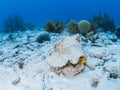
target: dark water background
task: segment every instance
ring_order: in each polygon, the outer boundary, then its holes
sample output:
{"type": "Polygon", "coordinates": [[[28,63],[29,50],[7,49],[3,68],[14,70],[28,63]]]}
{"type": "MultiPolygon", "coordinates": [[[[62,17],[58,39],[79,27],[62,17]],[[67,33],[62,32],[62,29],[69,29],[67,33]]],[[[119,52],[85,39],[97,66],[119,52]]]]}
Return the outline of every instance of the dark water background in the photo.
{"type": "Polygon", "coordinates": [[[50,19],[55,20],[62,20],[67,21],[71,19],[71,18],[74,19],[78,20],[85,19],[89,19],[91,18],[93,14],[100,12],[104,12],[108,13],[111,17],[113,17],[117,25],[120,25],[120,0],[0,0],[0,24],[2,23],[6,16],[16,14],[16,13],[21,15],[27,23],[28,22],[33,22],[41,26],[42,25],[44,24],[46,20],[50,19]]]}

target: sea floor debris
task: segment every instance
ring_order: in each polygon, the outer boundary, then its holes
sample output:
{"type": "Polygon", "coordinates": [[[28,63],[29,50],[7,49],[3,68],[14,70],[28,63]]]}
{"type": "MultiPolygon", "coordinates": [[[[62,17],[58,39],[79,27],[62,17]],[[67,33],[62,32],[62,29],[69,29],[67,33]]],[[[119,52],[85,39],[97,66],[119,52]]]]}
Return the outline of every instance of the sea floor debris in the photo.
{"type": "MultiPolygon", "coordinates": [[[[0,55],[0,85],[0,89],[3,90],[106,90],[106,88],[110,90],[120,90],[120,39],[119,41],[118,37],[116,42],[115,42],[111,39],[114,38],[114,34],[110,34],[102,32],[103,33],[98,33],[98,38],[93,46],[93,43],[89,41],[90,42],[83,41],[80,37],[80,41],[83,46],[83,50],[87,58],[86,62],[88,66],[85,65],[84,66],[84,70],[80,73],[73,77],[69,77],[64,75],[59,75],[54,72],[49,68],[51,68],[48,63],[46,59],[47,59],[51,50],[53,50],[54,42],[58,41],[59,39],[63,37],[64,34],[58,35],[60,34],[56,34],[50,33],[51,41],[47,41],[43,43],[37,43],[36,40],[37,36],[42,32],[37,31],[28,31],[15,33],[12,40],[9,39],[9,34],[4,35],[0,35],[0,52],[2,52],[0,55]],[[23,68],[19,68],[19,64],[21,60],[24,63],[22,67],[23,68]],[[91,69],[87,66],[94,68],[92,69],[91,69]],[[100,38],[104,38],[104,41],[100,38]],[[102,47],[100,47],[96,45],[100,45],[102,47]]],[[[75,41],[79,43],[79,39],[78,41],[75,41]]]]}

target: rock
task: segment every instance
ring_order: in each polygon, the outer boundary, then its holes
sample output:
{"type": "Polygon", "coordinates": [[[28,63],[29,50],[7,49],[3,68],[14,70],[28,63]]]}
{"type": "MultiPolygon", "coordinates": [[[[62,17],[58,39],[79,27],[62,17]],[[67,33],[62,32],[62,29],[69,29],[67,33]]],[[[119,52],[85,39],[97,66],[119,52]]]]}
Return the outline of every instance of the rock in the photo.
{"type": "Polygon", "coordinates": [[[50,41],[50,37],[48,33],[43,33],[41,34],[37,37],[36,42],[41,43],[45,42],[46,41],[50,41]]]}
{"type": "Polygon", "coordinates": [[[3,51],[0,51],[0,55],[4,54],[3,53],[3,51]]]}
{"type": "Polygon", "coordinates": [[[0,62],[3,62],[5,59],[3,56],[0,56],[0,62]]]}
{"type": "Polygon", "coordinates": [[[11,82],[13,83],[11,84],[15,85],[19,83],[21,79],[20,77],[15,80],[11,82]]]}
{"type": "Polygon", "coordinates": [[[92,66],[93,69],[95,69],[95,67],[99,66],[103,66],[104,65],[104,61],[101,59],[90,57],[88,57],[86,62],[87,64],[92,66]]]}
{"type": "Polygon", "coordinates": [[[102,59],[102,57],[106,56],[106,49],[103,47],[91,47],[91,48],[87,50],[87,52],[89,55],[90,56],[95,58],[102,59]]]}
{"type": "Polygon", "coordinates": [[[110,73],[110,77],[115,78],[116,77],[120,77],[120,62],[116,63],[117,62],[109,62],[107,63],[106,63],[104,67],[104,71],[109,72],[110,73]]]}
{"type": "Polygon", "coordinates": [[[79,34],[76,35],[71,37],[69,36],[64,37],[56,42],[54,45],[54,48],[49,55],[49,57],[47,59],[48,63],[52,68],[52,70],[60,74],[68,75],[73,76],[79,72],[81,72],[83,69],[83,64],[86,60],[86,57],[84,53],[83,54],[82,45],[80,43],[80,39],[79,34]]]}
{"type": "Polygon", "coordinates": [[[21,69],[23,69],[24,63],[25,62],[21,61],[19,62],[18,63],[18,67],[21,69]]]}

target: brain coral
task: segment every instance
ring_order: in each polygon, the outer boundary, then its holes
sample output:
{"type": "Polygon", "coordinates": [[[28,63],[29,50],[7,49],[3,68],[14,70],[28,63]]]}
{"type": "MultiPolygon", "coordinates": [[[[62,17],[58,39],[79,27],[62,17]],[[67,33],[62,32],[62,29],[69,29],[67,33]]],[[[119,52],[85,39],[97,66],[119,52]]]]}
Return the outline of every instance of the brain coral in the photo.
{"type": "Polygon", "coordinates": [[[91,27],[91,23],[89,21],[85,20],[82,20],[78,22],[78,27],[81,34],[85,34],[88,33],[91,27]]]}

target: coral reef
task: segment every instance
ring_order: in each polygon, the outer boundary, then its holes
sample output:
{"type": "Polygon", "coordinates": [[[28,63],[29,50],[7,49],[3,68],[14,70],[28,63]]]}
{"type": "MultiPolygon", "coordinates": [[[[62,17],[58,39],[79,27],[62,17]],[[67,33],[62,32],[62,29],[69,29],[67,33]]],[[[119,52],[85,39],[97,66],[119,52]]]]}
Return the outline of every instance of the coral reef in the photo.
{"type": "Polygon", "coordinates": [[[91,27],[91,23],[89,21],[85,20],[82,20],[78,22],[78,27],[81,34],[85,34],[88,33],[91,27]]]}
{"type": "Polygon", "coordinates": [[[102,32],[103,29],[101,27],[97,27],[97,24],[93,22],[91,22],[91,26],[90,30],[86,35],[86,36],[90,41],[94,43],[96,39],[95,36],[98,32],[102,32]]]}
{"type": "Polygon", "coordinates": [[[105,13],[102,15],[101,13],[97,13],[99,14],[93,15],[91,22],[93,24],[97,24],[97,27],[102,27],[106,33],[107,30],[108,31],[115,32],[115,26],[116,26],[114,22],[114,19],[113,18],[109,18],[111,17],[106,13],[105,13]]]}
{"type": "Polygon", "coordinates": [[[90,21],[91,25],[90,31],[96,31],[98,27],[97,23],[93,22],[90,21]]]}
{"type": "Polygon", "coordinates": [[[120,26],[118,26],[117,28],[116,26],[116,30],[115,33],[118,38],[120,38],[120,26]]]}
{"type": "Polygon", "coordinates": [[[96,35],[98,31],[96,29],[95,31],[91,31],[86,34],[86,38],[92,42],[93,43],[95,43],[96,38],[97,40],[97,35],[96,35]]]}
{"type": "Polygon", "coordinates": [[[46,41],[50,41],[50,37],[48,33],[43,33],[41,34],[37,37],[36,42],[41,43],[45,42],[46,41]]]}
{"type": "Polygon", "coordinates": [[[55,43],[53,51],[52,51],[47,59],[47,60],[49,64],[52,68],[52,70],[56,72],[57,73],[69,76],[73,76],[82,71],[80,70],[83,70],[83,66],[84,68],[83,64],[86,60],[86,57],[83,52],[82,47],[80,43],[80,38],[79,34],[76,35],[71,37],[69,36],[64,37],[55,43]]]}
{"type": "Polygon", "coordinates": [[[118,78],[118,74],[116,73],[110,73],[110,78],[118,79],[116,78],[118,78]]]}
{"type": "Polygon", "coordinates": [[[13,32],[18,31],[22,31],[26,30],[25,25],[25,24],[22,17],[17,14],[16,15],[10,16],[7,17],[3,22],[4,31],[7,32],[13,32]]]}
{"type": "Polygon", "coordinates": [[[13,34],[6,33],[2,35],[0,33],[0,86],[0,90],[106,90],[106,88],[109,90],[120,90],[120,87],[118,87],[120,84],[120,39],[118,39],[118,37],[116,42],[111,41],[117,36],[112,33],[108,32],[107,33],[103,32],[97,33],[97,38],[95,43],[94,43],[83,41],[87,38],[82,35],[79,38],[79,35],[70,37],[70,36],[65,37],[63,36],[68,34],[67,33],[59,34],[53,33],[49,33],[50,38],[51,36],[51,40],[50,42],[38,43],[35,41],[37,36],[41,35],[40,34],[46,32],[41,30],[41,28],[38,30],[28,30],[24,32],[20,32],[12,33],[13,34]],[[77,56],[74,56],[78,53],[79,59],[76,63],[72,63],[72,60],[77,56]],[[65,61],[65,65],[64,64],[59,66],[58,65],[53,67],[54,64],[62,64],[60,63],[65,61]],[[14,40],[14,42],[9,41],[8,39],[10,38],[14,40]],[[48,54],[50,50],[53,50],[49,56],[48,54]],[[54,41],[55,42],[55,46],[53,48],[53,46],[54,41]],[[59,38],[63,37],[64,37],[63,40],[59,38]],[[65,57],[70,60],[65,60],[65,57]],[[84,56],[87,56],[87,60],[85,61],[86,57],[84,56]],[[70,75],[74,77],[69,77],[70,75]],[[48,63],[48,59],[50,60],[48,63]],[[58,39],[59,41],[56,42],[58,39]]]}
{"type": "Polygon", "coordinates": [[[69,20],[71,21],[67,24],[68,32],[71,34],[75,34],[79,33],[78,27],[78,23],[74,20],[69,20]]]}
{"type": "Polygon", "coordinates": [[[58,21],[55,23],[50,20],[48,20],[46,24],[44,26],[45,31],[50,32],[57,33],[61,33],[64,29],[64,25],[65,27],[64,22],[60,22],[58,21]]]}
{"type": "Polygon", "coordinates": [[[25,25],[28,30],[33,30],[37,27],[36,26],[34,23],[31,22],[26,24],[25,25]]]}
{"type": "Polygon", "coordinates": [[[120,77],[120,71],[119,67],[120,69],[119,62],[117,64],[114,62],[109,62],[107,63],[106,63],[104,67],[104,71],[108,72],[110,74],[109,77],[110,78],[114,78],[115,79],[120,77]]]}

